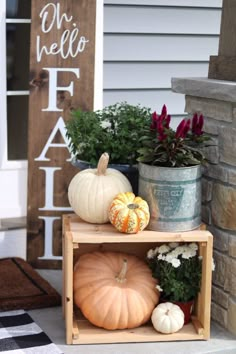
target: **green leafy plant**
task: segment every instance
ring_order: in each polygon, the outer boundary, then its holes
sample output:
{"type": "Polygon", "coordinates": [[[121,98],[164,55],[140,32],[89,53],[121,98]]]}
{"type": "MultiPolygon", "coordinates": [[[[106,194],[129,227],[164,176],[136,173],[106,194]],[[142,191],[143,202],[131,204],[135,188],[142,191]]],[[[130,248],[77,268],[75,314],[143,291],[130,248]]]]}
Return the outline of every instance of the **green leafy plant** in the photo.
{"type": "Polygon", "coordinates": [[[198,253],[198,245],[195,243],[177,244],[179,243],[171,243],[167,244],[164,244],[154,249],[150,249],[147,254],[147,262],[152,272],[153,277],[157,278],[159,283],[157,286],[158,290],[161,291],[161,297],[166,300],[174,302],[186,302],[194,299],[200,290],[202,273],[202,260],[198,253]]]}
{"type": "Polygon", "coordinates": [[[138,161],[152,165],[170,167],[180,167],[197,165],[202,163],[205,159],[203,148],[206,147],[205,142],[210,139],[203,131],[204,120],[203,115],[194,114],[192,119],[183,119],[180,123],[175,131],[170,127],[171,117],[167,112],[166,106],[164,105],[161,113],[159,116],[155,111],[152,115],[152,120],[150,126],[145,131],[140,139],[142,146],[138,151],[139,154],[138,161]]]}
{"type": "Polygon", "coordinates": [[[128,164],[132,165],[137,162],[138,150],[143,145],[139,138],[149,127],[151,119],[151,112],[149,108],[142,107],[139,105],[135,106],[131,105],[126,102],[122,102],[105,107],[104,109],[93,112],[87,112],[80,110],[73,111],[71,119],[66,123],[66,134],[69,139],[71,152],[77,159],[89,162],[91,165],[95,165],[104,151],[110,154],[110,163],[128,164]]]}

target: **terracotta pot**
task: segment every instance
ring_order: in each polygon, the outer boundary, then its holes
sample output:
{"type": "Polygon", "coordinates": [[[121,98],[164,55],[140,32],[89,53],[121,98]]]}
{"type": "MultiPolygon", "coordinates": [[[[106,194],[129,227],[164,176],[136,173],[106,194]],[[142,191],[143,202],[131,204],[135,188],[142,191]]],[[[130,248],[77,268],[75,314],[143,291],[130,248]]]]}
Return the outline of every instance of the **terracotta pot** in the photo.
{"type": "Polygon", "coordinates": [[[194,301],[192,300],[193,301],[185,302],[172,302],[175,304],[179,306],[184,313],[185,318],[184,323],[184,325],[190,322],[191,316],[193,309],[194,301]]]}

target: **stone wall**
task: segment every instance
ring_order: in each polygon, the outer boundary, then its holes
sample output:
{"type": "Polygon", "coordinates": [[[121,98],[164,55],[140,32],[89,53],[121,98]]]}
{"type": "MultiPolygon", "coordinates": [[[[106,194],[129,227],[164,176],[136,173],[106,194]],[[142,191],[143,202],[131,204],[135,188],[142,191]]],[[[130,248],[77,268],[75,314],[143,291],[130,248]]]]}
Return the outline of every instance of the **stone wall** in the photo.
{"type": "Polygon", "coordinates": [[[173,79],[172,88],[175,92],[186,93],[186,104],[185,111],[191,114],[195,112],[201,112],[205,118],[205,130],[212,138],[211,142],[212,146],[205,151],[209,162],[203,167],[202,200],[202,218],[214,236],[214,259],[216,267],[213,273],[212,304],[212,318],[219,323],[232,332],[236,334],[236,95],[234,96],[228,85],[231,85],[234,91],[236,87],[236,83],[228,83],[205,79],[202,80],[198,79],[173,79]],[[227,95],[228,89],[232,94],[227,95]],[[195,82],[191,86],[191,81],[195,82]]]}

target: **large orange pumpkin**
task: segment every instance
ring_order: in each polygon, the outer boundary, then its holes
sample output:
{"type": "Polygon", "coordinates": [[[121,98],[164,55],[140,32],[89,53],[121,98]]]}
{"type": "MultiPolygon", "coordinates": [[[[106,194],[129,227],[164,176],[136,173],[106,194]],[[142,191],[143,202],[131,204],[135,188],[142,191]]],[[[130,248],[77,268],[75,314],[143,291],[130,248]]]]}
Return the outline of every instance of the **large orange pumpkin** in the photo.
{"type": "Polygon", "coordinates": [[[111,223],[115,226],[118,231],[126,233],[136,233],[143,230],[148,224],[150,219],[150,215],[149,208],[147,202],[137,195],[137,197],[131,192],[124,193],[119,193],[113,200],[110,206],[109,211],[109,219],[111,223]]]}
{"type": "Polygon", "coordinates": [[[118,252],[93,252],[81,256],[75,265],[74,270],[74,302],[81,310],[83,314],[92,324],[109,330],[131,328],[137,327],[148,321],[151,317],[152,312],[159,300],[159,293],[156,287],[157,281],[153,278],[150,270],[146,263],[135,256],[118,252]]]}

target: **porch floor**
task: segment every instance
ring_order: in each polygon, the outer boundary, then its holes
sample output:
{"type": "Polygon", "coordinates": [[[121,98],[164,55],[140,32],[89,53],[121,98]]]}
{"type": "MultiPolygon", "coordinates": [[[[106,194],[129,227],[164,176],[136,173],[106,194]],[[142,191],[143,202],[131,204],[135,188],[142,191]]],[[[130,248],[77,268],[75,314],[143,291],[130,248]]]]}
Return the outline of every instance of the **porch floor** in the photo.
{"type": "MultiPolygon", "coordinates": [[[[147,343],[98,344],[88,345],[65,345],[65,331],[64,320],[62,316],[62,311],[61,307],[53,307],[49,308],[29,311],[29,313],[35,321],[45,332],[58,347],[66,354],[72,353],[89,354],[142,354],[146,353],[159,354],[167,354],[171,353],[180,354],[236,354],[236,336],[234,336],[212,321],[211,328],[211,339],[207,341],[157,342],[147,343]]],[[[48,280],[51,285],[61,293],[62,289],[62,272],[59,270],[38,270],[42,277],[48,280]]]]}

